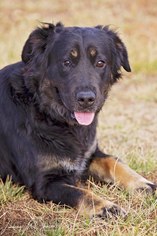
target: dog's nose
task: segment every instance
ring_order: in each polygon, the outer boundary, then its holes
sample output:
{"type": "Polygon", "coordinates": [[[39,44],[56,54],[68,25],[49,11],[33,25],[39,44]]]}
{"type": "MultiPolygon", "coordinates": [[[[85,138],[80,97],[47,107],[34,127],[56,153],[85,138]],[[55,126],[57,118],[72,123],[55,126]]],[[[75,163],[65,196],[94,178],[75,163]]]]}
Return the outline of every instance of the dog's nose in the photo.
{"type": "Polygon", "coordinates": [[[80,106],[84,107],[88,107],[92,105],[93,105],[96,97],[95,93],[91,91],[82,91],[78,92],[76,97],[78,102],[80,106]]]}

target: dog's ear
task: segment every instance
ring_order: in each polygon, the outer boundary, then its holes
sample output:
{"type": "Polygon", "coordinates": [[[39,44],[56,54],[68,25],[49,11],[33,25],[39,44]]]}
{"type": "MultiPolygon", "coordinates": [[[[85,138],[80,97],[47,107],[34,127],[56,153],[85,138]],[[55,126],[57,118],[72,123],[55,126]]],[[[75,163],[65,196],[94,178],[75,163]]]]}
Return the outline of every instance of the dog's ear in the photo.
{"type": "Polygon", "coordinates": [[[130,64],[129,63],[127,50],[124,44],[117,34],[114,32],[112,32],[112,37],[114,41],[116,47],[118,58],[120,64],[127,72],[131,72],[130,64]]]}
{"type": "Polygon", "coordinates": [[[22,57],[22,61],[26,63],[30,61],[33,57],[35,55],[41,55],[45,50],[50,35],[52,40],[55,33],[55,32],[59,32],[59,30],[64,26],[60,23],[57,23],[56,26],[50,23],[41,23],[42,25],[36,29],[31,33],[24,46],[23,49],[21,57],[22,57]]]}
{"type": "Polygon", "coordinates": [[[95,27],[101,30],[105,31],[105,32],[111,40],[112,44],[113,55],[115,57],[116,55],[116,64],[117,70],[122,66],[127,72],[131,72],[130,64],[129,63],[127,50],[124,44],[120,38],[117,33],[112,30],[107,26],[104,27],[100,25],[99,25],[95,27]],[[113,50],[114,47],[115,50],[113,50]]]}

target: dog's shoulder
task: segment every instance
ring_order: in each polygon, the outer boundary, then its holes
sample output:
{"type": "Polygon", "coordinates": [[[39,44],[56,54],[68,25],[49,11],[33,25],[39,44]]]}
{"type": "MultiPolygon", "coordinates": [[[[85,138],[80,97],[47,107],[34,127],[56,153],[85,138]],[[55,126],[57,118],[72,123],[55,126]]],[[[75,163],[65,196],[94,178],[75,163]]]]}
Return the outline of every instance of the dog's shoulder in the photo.
{"type": "Polygon", "coordinates": [[[0,69],[0,80],[1,82],[1,78],[7,78],[11,77],[11,76],[22,68],[23,68],[24,64],[24,63],[20,61],[21,62],[19,62],[5,66],[4,68],[0,69]]]}

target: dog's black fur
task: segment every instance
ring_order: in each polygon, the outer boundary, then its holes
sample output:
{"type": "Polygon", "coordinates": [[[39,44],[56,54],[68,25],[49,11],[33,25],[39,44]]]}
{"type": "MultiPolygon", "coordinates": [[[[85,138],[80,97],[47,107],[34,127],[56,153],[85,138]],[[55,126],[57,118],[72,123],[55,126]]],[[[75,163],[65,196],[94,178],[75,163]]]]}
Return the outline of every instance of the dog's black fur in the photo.
{"type": "Polygon", "coordinates": [[[4,182],[8,175],[12,177],[13,182],[24,185],[31,191],[33,196],[40,201],[46,201],[51,200],[56,203],[64,204],[75,207],[82,192],[67,187],[68,185],[75,186],[77,181],[80,180],[83,174],[87,169],[89,164],[99,151],[96,141],[96,134],[97,114],[101,109],[107,97],[108,92],[110,88],[121,76],[120,70],[121,66],[127,71],[131,71],[128,60],[127,52],[125,47],[118,35],[107,27],[98,26],[94,28],[66,27],[59,23],[57,25],[45,24],[31,33],[23,49],[22,56],[22,61],[6,67],[0,71],[0,175],[4,182]],[[75,118],[74,112],[95,112],[95,118],[89,126],[80,125],[75,118]]]}

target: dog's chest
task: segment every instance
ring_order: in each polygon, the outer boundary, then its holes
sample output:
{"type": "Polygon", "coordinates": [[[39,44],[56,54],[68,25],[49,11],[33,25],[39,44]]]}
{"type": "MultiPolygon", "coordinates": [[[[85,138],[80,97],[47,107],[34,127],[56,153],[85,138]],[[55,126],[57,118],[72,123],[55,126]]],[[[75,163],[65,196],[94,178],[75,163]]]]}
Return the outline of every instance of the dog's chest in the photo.
{"type": "Polygon", "coordinates": [[[54,169],[57,170],[62,170],[68,173],[72,173],[73,172],[77,175],[81,175],[81,173],[85,170],[87,162],[88,162],[91,156],[94,152],[96,148],[97,144],[97,142],[95,138],[92,143],[85,152],[81,152],[83,151],[81,149],[80,152],[71,156],[66,155],[66,156],[55,155],[52,153],[45,155],[43,154],[38,156],[38,167],[44,171],[50,171],[54,169]]]}
{"type": "Polygon", "coordinates": [[[84,132],[83,131],[78,129],[75,129],[70,131],[70,133],[64,133],[63,132],[61,136],[56,136],[52,143],[50,152],[46,154],[47,153],[42,153],[39,157],[39,162],[38,163],[41,169],[45,171],[47,171],[53,169],[61,169],[68,173],[70,172],[74,172],[77,174],[75,175],[80,175],[85,169],[88,161],[93,153],[95,152],[97,144],[96,136],[94,130],[87,132],[88,131],[84,132]]]}
{"type": "Polygon", "coordinates": [[[88,162],[92,155],[95,151],[96,150],[97,142],[96,137],[91,144],[86,150],[86,151],[81,154],[81,155],[76,158],[75,158],[72,160],[65,159],[64,161],[59,164],[68,171],[74,171],[79,174],[80,174],[85,170],[87,162],[88,162]]]}

